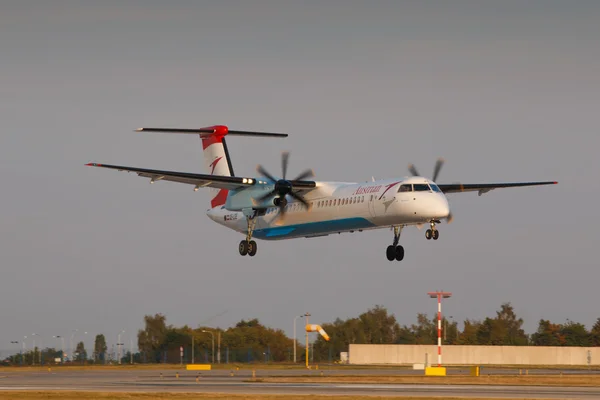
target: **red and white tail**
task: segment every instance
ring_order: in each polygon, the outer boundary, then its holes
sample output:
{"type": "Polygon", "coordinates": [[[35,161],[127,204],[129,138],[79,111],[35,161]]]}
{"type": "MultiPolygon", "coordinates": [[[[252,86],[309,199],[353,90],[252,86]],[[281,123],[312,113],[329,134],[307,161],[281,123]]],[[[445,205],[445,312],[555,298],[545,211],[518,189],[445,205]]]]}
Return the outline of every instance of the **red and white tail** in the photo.
{"type": "MultiPolygon", "coordinates": [[[[209,174],[223,176],[234,176],[234,174],[225,138],[226,135],[241,136],[268,137],[287,137],[288,134],[230,130],[225,125],[216,125],[211,127],[192,129],[166,128],[142,128],[136,129],[136,131],[153,132],[162,132],[192,134],[198,134],[202,142],[205,166],[205,171],[209,174]]],[[[225,205],[228,193],[228,189],[210,189],[212,194],[211,203],[212,208],[225,205]]]]}
{"type": "MultiPolygon", "coordinates": [[[[208,130],[213,129],[213,133],[208,134],[204,133],[200,133],[199,135],[202,142],[205,166],[205,170],[208,174],[224,176],[234,176],[234,174],[229,155],[225,138],[228,132],[227,126],[214,126],[207,128],[202,128],[208,130]]],[[[228,189],[210,189],[211,195],[211,206],[212,208],[224,205],[226,201],[228,193],[228,189]]]]}

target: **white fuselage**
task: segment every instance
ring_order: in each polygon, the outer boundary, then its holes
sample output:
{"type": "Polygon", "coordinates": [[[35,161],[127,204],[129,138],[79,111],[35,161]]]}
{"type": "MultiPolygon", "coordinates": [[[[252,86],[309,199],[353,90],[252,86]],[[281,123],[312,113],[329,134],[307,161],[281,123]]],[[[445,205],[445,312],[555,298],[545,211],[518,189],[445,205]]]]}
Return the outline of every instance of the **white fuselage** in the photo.
{"type": "MultiPolygon", "coordinates": [[[[317,188],[310,191],[303,197],[312,205],[309,211],[302,204],[289,197],[284,220],[278,218],[279,210],[274,206],[266,210],[265,214],[256,217],[253,238],[271,240],[323,236],[333,233],[350,232],[394,226],[401,226],[428,223],[433,220],[439,220],[449,215],[449,207],[445,195],[428,179],[420,177],[401,178],[359,183],[317,182],[317,188]]],[[[245,234],[248,228],[246,216],[240,211],[230,211],[222,206],[209,209],[206,214],[214,221],[231,229],[245,234]]]]}

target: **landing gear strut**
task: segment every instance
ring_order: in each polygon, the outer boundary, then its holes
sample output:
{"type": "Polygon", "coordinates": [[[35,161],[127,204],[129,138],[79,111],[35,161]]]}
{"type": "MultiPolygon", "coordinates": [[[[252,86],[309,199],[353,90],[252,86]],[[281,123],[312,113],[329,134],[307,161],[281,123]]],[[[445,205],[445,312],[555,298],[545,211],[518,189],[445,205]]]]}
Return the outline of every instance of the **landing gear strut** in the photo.
{"type": "Polygon", "coordinates": [[[257,244],[252,238],[253,231],[255,227],[256,223],[256,213],[252,216],[247,217],[247,233],[246,240],[241,241],[239,245],[239,251],[240,255],[245,256],[245,255],[254,256],[257,251],[257,244]]]}
{"type": "Polygon", "coordinates": [[[439,236],[439,232],[436,228],[436,223],[437,223],[441,222],[438,220],[431,220],[430,223],[431,228],[426,231],[425,234],[426,239],[429,240],[433,239],[434,240],[438,240],[439,236]]]}
{"type": "Polygon", "coordinates": [[[394,226],[394,238],[393,245],[387,247],[386,252],[386,256],[389,261],[397,260],[398,261],[402,261],[404,257],[404,250],[403,246],[399,245],[399,241],[402,228],[402,226],[398,227],[399,226],[394,226]]]}

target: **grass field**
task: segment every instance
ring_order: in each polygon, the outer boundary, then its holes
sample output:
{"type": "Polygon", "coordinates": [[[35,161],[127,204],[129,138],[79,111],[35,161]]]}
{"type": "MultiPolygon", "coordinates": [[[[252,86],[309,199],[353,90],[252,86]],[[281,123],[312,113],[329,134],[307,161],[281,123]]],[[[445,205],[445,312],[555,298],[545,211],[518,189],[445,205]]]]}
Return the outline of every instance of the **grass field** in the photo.
{"type": "Polygon", "coordinates": [[[256,379],[257,382],[280,383],[350,383],[373,384],[381,383],[390,384],[440,384],[451,385],[455,384],[466,385],[514,385],[518,386],[522,385],[541,386],[561,386],[600,387],[600,375],[515,375],[493,375],[476,377],[466,376],[447,376],[443,377],[429,376],[356,376],[347,375],[345,376],[299,376],[301,377],[274,376],[256,379]]]}
{"type": "MultiPolygon", "coordinates": [[[[85,400],[90,399],[113,400],[189,400],[197,399],[202,400],[214,399],[219,400],[229,399],[234,400],[312,400],[324,398],[334,400],[353,400],[366,399],[362,396],[345,396],[301,395],[243,395],[219,394],[151,393],[107,393],[73,392],[64,391],[58,392],[32,392],[16,391],[14,392],[0,392],[0,400],[16,399],[23,400],[85,400]]],[[[436,397],[384,397],[375,396],[366,398],[371,399],[402,400],[438,400],[442,399],[455,400],[493,400],[490,398],[436,397]]]]}
{"type": "MultiPolygon", "coordinates": [[[[0,366],[0,372],[5,371],[45,371],[50,367],[53,371],[68,370],[114,370],[118,369],[129,370],[180,370],[186,366],[177,364],[153,364],[93,365],[80,365],[73,364],[69,365],[31,366],[0,366]]],[[[216,370],[230,370],[238,368],[241,370],[251,370],[255,369],[270,370],[306,370],[305,365],[300,363],[296,364],[285,363],[263,364],[232,363],[228,364],[216,364],[211,367],[216,370]]],[[[318,364],[319,370],[342,370],[369,369],[379,369],[401,370],[412,369],[412,366],[402,365],[361,365],[327,364],[318,364]]],[[[559,370],[585,370],[596,371],[600,370],[600,365],[590,368],[586,366],[546,366],[542,365],[522,366],[499,365],[495,366],[491,365],[482,366],[482,371],[486,368],[495,369],[524,369],[534,370],[538,369],[559,370]]],[[[465,369],[469,366],[446,366],[450,369],[465,369]]],[[[311,367],[314,371],[315,364],[311,367]]]]}

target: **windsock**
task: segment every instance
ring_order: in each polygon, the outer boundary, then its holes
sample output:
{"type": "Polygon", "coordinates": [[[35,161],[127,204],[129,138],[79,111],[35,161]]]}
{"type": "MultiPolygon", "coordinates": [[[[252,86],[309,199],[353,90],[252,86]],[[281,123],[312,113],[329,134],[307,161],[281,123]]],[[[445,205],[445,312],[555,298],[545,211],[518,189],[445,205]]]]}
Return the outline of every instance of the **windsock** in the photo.
{"type": "Polygon", "coordinates": [[[308,325],[306,325],[306,332],[319,332],[320,335],[327,341],[331,340],[330,339],[326,332],[323,329],[320,325],[310,324],[308,325]]]}

